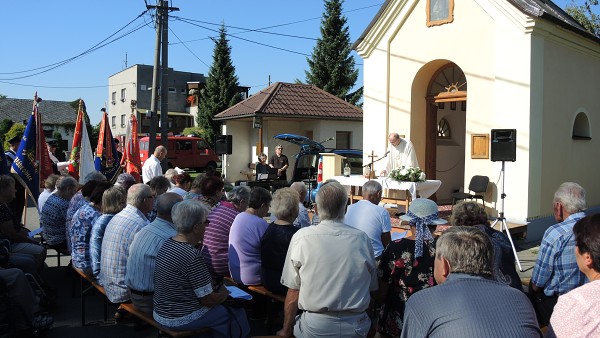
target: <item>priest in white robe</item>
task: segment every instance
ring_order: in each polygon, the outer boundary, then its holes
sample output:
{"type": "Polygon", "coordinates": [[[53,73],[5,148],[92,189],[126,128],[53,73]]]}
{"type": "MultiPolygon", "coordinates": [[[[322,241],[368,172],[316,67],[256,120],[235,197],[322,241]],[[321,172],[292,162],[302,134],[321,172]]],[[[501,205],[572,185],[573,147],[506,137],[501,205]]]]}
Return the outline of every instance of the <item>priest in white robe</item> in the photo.
{"type": "Polygon", "coordinates": [[[379,176],[386,176],[394,169],[399,169],[403,167],[419,167],[416,153],[410,140],[400,137],[398,133],[391,133],[388,137],[390,145],[389,145],[386,159],[382,160],[383,164],[379,176]]]}

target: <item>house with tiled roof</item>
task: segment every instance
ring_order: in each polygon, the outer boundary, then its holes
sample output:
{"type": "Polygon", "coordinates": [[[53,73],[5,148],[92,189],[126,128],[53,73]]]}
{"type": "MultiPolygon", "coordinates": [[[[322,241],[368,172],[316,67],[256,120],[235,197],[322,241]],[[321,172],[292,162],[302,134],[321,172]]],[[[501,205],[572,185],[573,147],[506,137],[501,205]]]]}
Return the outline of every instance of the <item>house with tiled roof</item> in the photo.
{"type": "MultiPolygon", "coordinates": [[[[60,146],[62,150],[70,150],[72,145],[73,136],[77,114],[77,110],[72,106],[70,102],[49,100],[42,100],[39,104],[38,108],[42,118],[42,125],[46,138],[51,138],[54,132],[60,132],[63,142],[60,146]]],[[[16,123],[22,123],[26,125],[28,120],[32,113],[32,99],[0,98],[0,119],[8,119],[16,123]]]]}
{"type": "Polygon", "coordinates": [[[437,193],[438,200],[451,200],[451,193],[456,190],[466,190],[473,175],[487,175],[491,182],[485,195],[485,203],[490,215],[497,215],[504,204],[506,218],[513,222],[526,222],[551,215],[553,194],[562,182],[571,181],[581,184],[587,191],[588,207],[600,205],[600,187],[597,174],[600,170],[600,102],[600,39],[591,34],[553,2],[548,0],[387,0],[353,47],[364,61],[364,120],[363,149],[365,153],[383,154],[386,150],[388,133],[397,132],[412,140],[420,164],[429,178],[437,178],[443,182],[437,193]],[[514,148],[514,161],[494,161],[494,152],[502,141],[514,148]],[[493,129],[507,130],[501,139],[493,129]],[[502,204],[502,181],[506,198],[502,204]],[[500,176],[504,162],[504,182],[500,176]]]}
{"type": "Polygon", "coordinates": [[[317,141],[330,140],[323,144],[331,148],[351,148],[362,149],[363,138],[362,123],[363,114],[361,109],[323,90],[311,85],[277,82],[241,102],[216,115],[215,120],[223,121],[223,134],[232,135],[233,145],[233,154],[224,158],[223,169],[228,179],[234,181],[248,178],[243,174],[248,168],[248,164],[257,160],[257,155],[263,152],[271,156],[277,144],[282,143],[284,151],[290,161],[290,167],[287,176],[291,178],[291,171],[294,166],[294,156],[300,151],[299,147],[276,140],[273,136],[282,133],[298,134],[317,141]]]}

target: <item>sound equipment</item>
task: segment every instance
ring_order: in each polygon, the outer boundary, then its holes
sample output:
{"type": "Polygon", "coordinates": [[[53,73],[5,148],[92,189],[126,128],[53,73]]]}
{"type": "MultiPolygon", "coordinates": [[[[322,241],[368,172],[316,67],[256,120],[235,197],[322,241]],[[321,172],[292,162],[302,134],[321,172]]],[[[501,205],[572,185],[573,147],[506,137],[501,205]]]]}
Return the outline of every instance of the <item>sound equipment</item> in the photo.
{"type": "Polygon", "coordinates": [[[491,129],[491,161],[509,161],[513,162],[516,161],[516,129],[491,129]]]}
{"type": "Polygon", "coordinates": [[[216,135],[215,138],[215,152],[217,155],[221,155],[225,154],[230,155],[232,154],[232,135],[216,135]]]}

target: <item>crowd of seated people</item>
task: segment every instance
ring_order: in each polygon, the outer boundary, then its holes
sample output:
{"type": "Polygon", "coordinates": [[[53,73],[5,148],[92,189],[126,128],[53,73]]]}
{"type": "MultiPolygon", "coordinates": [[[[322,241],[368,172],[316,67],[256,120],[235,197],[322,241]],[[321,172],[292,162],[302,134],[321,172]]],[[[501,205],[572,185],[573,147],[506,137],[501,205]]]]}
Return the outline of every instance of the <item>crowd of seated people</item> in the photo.
{"type": "MultiPolygon", "coordinates": [[[[379,207],[381,186],[374,183],[364,189],[365,199],[346,212],[346,193],[336,181],[325,182],[317,196],[316,214],[310,225],[299,216],[307,209],[301,204],[306,190],[300,182],[272,193],[263,188],[237,187],[225,194],[223,180],[216,175],[202,176],[193,183],[190,192],[179,195],[165,176],[154,177],[148,184],[132,184],[130,177],[122,176],[113,187],[98,171],[86,176],[83,187],[69,176],[59,177],[40,212],[40,222],[44,227],[43,235],[50,248],[70,250],[73,266],[96,278],[105,289],[108,299],[114,303],[132,303],[166,328],[180,330],[210,327],[212,336],[249,336],[249,327],[244,308],[227,306],[228,290],[222,285],[226,276],[243,285],[263,285],[267,290],[286,297],[280,336],[310,337],[321,334],[337,336],[372,336],[377,332],[381,337],[454,336],[541,336],[540,327],[550,324],[547,336],[596,336],[600,327],[600,320],[596,315],[600,275],[600,215],[585,216],[585,191],[578,184],[566,182],[556,191],[553,203],[557,224],[549,228],[544,235],[528,292],[524,292],[515,268],[514,255],[506,234],[491,228],[485,206],[467,200],[454,206],[448,227],[437,240],[432,234],[436,226],[448,222],[439,217],[436,202],[419,198],[412,201],[406,214],[399,217],[411,227],[408,236],[390,241],[388,222],[379,207]],[[348,276],[343,284],[333,285],[332,276],[348,276]]],[[[51,326],[53,319],[44,310],[29,283],[21,283],[26,272],[40,279],[46,249],[31,238],[6,204],[14,198],[14,178],[0,175],[0,239],[7,239],[0,249],[0,287],[4,287],[13,304],[23,304],[24,326],[39,328],[51,326]]],[[[120,320],[127,313],[119,308],[114,318],[120,320]]]]}

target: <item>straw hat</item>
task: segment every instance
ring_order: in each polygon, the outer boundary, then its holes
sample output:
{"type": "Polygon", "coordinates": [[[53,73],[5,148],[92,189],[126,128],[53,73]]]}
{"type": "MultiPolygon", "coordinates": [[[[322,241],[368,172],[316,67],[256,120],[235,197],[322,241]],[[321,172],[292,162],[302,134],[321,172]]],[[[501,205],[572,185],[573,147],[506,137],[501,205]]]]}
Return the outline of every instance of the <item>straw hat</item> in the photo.
{"type": "Polygon", "coordinates": [[[422,198],[418,198],[411,201],[407,214],[400,216],[399,218],[410,223],[414,224],[417,219],[425,220],[428,225],[431,224],[439,225],[440,224],[447,224],[447,221],[438,217],[438,206],[434,201],[427,199],[422,198]]]}

